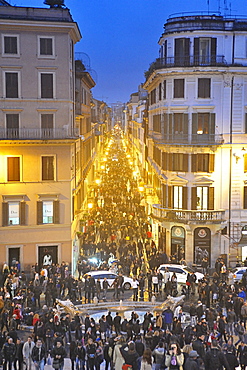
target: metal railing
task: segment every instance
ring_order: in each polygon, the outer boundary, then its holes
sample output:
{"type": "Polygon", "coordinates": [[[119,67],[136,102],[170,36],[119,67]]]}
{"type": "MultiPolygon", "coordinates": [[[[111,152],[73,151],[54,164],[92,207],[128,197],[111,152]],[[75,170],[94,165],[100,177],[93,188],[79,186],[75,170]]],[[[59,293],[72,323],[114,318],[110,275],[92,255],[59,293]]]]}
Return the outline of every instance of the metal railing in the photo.
{"type": "Polygon", "coordinates": [[[78,136],[78,130],[74,129],[74,132],[64,128],[45,129],[23,128],[11,128],[13,129],[0,128],[0,140],[16,140],[14,139],[23,140],[29,139],[38,140],[47,140],[60,139],[73,138],[77,136],[78,136]]]}
{"type": "Polygon", "coordinates": [[[160,205],[152,204],[152,213],[153,217],[166,221],[180,221],[185,223],[194,221],[199,222],[210,222],[214,223],[221,222],[225,221],[225,210],[186,210],[170,209],[164,208],[160,205]]]}
{"type": "Polygon", "coordinates": [[[161,135],[163,134],[153,131],[149,131],[149,137],[150,137],[155,141],[161,143],[169,143],[176,144],[176,143],[188,145],[199,145],[197,144],[204,145],[209,145],[216,144],[220,145],[224,142],[223,135],[221,134],[191,134],[193,135],[185,134],[178,134],[180,133],[169,134],[161,135]]]}

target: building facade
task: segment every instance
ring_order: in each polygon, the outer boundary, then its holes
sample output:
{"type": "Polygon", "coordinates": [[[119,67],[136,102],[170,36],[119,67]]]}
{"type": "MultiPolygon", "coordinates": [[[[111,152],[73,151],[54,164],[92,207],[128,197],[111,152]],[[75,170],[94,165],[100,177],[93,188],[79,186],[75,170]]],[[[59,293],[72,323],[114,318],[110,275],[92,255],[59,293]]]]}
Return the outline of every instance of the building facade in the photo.
{"type": "Polygon", "coordinates": [[[177,262],[184,259],[191,264],[201,265],[202,259],[206,256],[212,267],[217,257],[223,253],[230,263],[246,256],[246,246],[238,243],[241,237],[241,230],[247,223],[247,98],[247,21],[243,19],[223,17],[219,15],[192,15],[169,18],[164,26],[164,31],[159,41],[159,58],[154,61],[147,72],[144,87],[148,91],[149,97],[147,138],[145,144],[147,148],[146,162],[147,170],[147,183],[151,184],[160,201],[152,207],[153,228],[154,236],[164,250],[177,262]]]}
{"type": "Polygon", "coordinates": [[[45,9],[10,6],[2,6],[0,17],[0,84],[1,88],[0,99],[0,206],[0,260],[11,264],[16,260],[20,261],[22,270],[37,262],[41,265],[51,263],[71,262],[73,250],[72,236],[73,206],[73,191],[76,187],[76,143],[79,139],[79,132],[75,126],[75,78],[74,45],[82,38],[77,25],[73,20],[67,8],[45,9]]]}

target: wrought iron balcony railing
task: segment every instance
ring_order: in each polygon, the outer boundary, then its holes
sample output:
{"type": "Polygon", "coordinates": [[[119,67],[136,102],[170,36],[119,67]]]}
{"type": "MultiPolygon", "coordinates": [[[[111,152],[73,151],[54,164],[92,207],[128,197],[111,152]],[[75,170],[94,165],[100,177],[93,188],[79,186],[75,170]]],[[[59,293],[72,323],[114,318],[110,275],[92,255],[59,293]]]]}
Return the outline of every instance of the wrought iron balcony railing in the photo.
{"type": "Polygon", "coordinates": [[[191,134],[193,135],[185,134],[180,134],[176,133],[172,134],[167,134],[163,135],[160,133],[153,131],[149,130],[149,137],[150,137],[155,141],[161,144],[163,143],[166,144],[174,144],[179,143],[177,144],[192,145],[211,145],[215,144],[219,145],[223,143],[224,142],[222,134],[191,134]]]}
{"type": "Polygon", "coordinates": [[[23,128],[11,128],[13,129],[0,128],[0,140],[16,140],[14,139],[22,140],[28,140],[26,139],[35,140],[48,140],[73,138],[78,136],[78,130],[74,129],[74,132],[64,128],[45,129],[23,128]]]}
{"type": "Polygon", "coordinates": [[[186,210],[172,209],[162,208],[162,206],[158,204],[152,204],[152,215],[156,218],[165,221],[175,221],[179,222],[180,221],[184,223],[192,222],[205,223],[203,222],[217,223],[225,221],[225,210],[186,210]]]}

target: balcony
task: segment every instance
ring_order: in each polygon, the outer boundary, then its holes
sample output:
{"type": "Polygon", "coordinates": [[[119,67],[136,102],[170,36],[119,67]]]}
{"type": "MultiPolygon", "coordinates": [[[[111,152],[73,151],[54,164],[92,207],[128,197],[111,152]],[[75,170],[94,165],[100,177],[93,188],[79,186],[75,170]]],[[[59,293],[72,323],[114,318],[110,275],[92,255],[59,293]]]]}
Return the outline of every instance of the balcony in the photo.
{"type": "Polygon", "coordinates": [[[45,129],[21,128],[5,129],[7,128],[0,128],[0,140],[46,140],[65,139],[69,139],[74,138],[78,136],[78,132],[74,129],[74,132],[72,132],[66,128],[45,129]]]}
{"type": "Polygon", "coordinates": [[[169,134],[163,135],[160,133],[153,131],[149,130],[149,137],[150,137],[156,142],[160,144],[173,144],[194,145],[220,145],[224,142],[222,134],[191,134],[193,135],[175,133],[173,134],[169,134]]]}
{"type": "Polygon", "coordinates": [[[157,219],[161,221],[171,222],[192,223],[194,222],[199,223],[219,223],[225,221],[225,210],[185,210],[171,209],[163,208],[158,204],[152,204],[152,216],[157,219]]]}
{"type": "Polygon", "coordinates": [[[228,66],[224,56],[220,55],[208,55],[202,56],[198,55],[188,56],[190,55],[186,56],[181,56],[161,58],[157,58],[150,66],[148,71],[146,73],[146,78],[148,78],[152,73],[154,71],[158,69],[168,68],[181,67],[191,67],[200,66],[204,67],[208,66],[212,67],[221,66],[228,66]]]}

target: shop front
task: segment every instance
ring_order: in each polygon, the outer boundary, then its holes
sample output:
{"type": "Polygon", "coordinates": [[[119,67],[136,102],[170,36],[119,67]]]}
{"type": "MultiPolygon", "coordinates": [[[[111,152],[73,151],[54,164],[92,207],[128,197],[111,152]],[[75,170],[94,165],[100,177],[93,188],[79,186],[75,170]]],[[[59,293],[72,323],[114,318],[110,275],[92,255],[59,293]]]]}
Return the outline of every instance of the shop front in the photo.
{"type": "Polygon", "coordinates": [[[182,227],[177,226],[173,226],[171,230],[171,259],[172,263],[179,263],[184,260],[185,260],[185,229],[182,227]]]}

